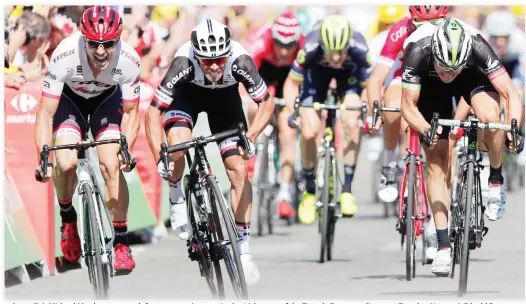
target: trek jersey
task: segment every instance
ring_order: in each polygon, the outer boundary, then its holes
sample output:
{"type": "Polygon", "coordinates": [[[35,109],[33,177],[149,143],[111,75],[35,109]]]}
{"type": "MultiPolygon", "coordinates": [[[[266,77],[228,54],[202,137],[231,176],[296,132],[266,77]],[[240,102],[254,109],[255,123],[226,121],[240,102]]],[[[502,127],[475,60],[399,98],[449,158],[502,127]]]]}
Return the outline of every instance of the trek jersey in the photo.
{"type": "MultiPolygon", "coordinates": [[[[309,33],[308,33],[303,46],[299,52],[293,64],[290,74],[293,78],[302,81],[306,71],[312,69],[317,66],[330,67],[329,62],[325,59],[324,52],[320,43],[319,31],[316,28],[309,33]]],[[[360,82],[364,83],[367,79],[371,71],[369,60],[369,49],[362,34],[355,31],[354,30],[352,39],[350,39],[347,51],[347,57],[339,70],[352,70],[360,82]]]]}
{"type": "Polygon", "coordinates": [[[250,52],[255,64],[258,69],[261,67],[261,62],[265,61],[276,67],[287,66],[292,66],[295,56],[296,58],[297,53],[303,44],[306,37],[301,33],[298,43],[299,48],[295,52],[290,61],[283,64],[278,64],[275,51],[273,46],[274,44],[272,36],[272,23],[266,23],[255,32],[254,37],[250,44],[250,52]]]}
{"type": "Polygon", "coordinates": [[[231,40],[232,48],[225,65],[222,78],[217,82],[212,82],[207,79],[202,71],[195,55],[190,40],[179,48],[166,74],[158,88],[151,103],[151,105],[163,111],[169,107],[173,100],[175,90],[183,84],[193,84],[208,90],[237,86],[240,81],[243,84],[253,101],[257,103],[267,99],[269,96],[266,85],[259,73],[254,62],[244,47],[239,43],[231,40]]]}
{"type": "Polygon", "coordinates": [[[59,100],[64,86],[67,85],[76,94],[85,99],[92,98],[117,85],[121,86],[123,102],[139,102],[140,96],[140,62],[139,57],[135,50],[128,44],[125,41],[119,40],[116,46],[115,52],[107,68],[104,70],[95,78],[88,63],[88,58],[84,36],[79,32],[77,32],[62,40],[53,53],[49,62],[48,71],[46,74],[42,94],[43,97],[59,100]]]}
{"type": "MultiPolygon", "coordinates": [[[[424,77],[439,77],[434,68],[434,60],[432,52],[431,40],[434,32],[442,20],[428,22],[420,27],[405,41],[404,46],[405,57],[404,70],[402,78],[403,83],[403,87],[411,87],[419,89],[424,77]]],[[[468,59],[465,69],[478,69],[486,75],[490,81],[502,75],[508,73],[489,44],[483,37],[480,31],[459,20],[459,21],[464,28],[467,34],[472,35],[472,52],[468,59]]]]}

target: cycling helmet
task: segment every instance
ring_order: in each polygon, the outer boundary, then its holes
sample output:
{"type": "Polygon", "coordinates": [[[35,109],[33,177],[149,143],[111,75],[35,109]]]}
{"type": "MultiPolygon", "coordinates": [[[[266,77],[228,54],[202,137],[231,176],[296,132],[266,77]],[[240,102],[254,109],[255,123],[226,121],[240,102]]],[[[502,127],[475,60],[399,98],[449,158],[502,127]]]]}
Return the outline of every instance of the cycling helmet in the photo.
{"type": "Polygon", "coordinates": [[[196,56],[202,58],[209,58],[211,59],[221,57],[228,55],[231,50],[231,33],[227,26],[209,18],[206,18],[200,22],[192,31],[191,36],[191,43],[196,56]]]}
{"type": "Polygon", "coordinates": [[[277,42],[282,45],[286,46],[297,43],[299,40],[301,35],[301,31],[299,22],[294,13],[290,11],[287,11],[278,16],[274,22],[272,26],[272,38],[277,42]]]}
{"type": "Polygon", "coordinates": [[[446,18],[436,29],[432,37],[432,52],[435,59],[440,67],[445,70],[451,69],[456,70],[465,66],[472,50],[472,37],[464,28],[458,20],[454,18],[446,18]]]}
{"type": "Polygon", "coordinates": [[[344,17],[340,15],[332,15],[325,18],[321,23],[319,27],[321,43],[325,51],[339,51],[343,50],[348,46],[353,34],[350,22],[344,17]]]}
{"type": "Polygon", "coordinates": [[[153,9],[151,13],[151,20],[159,24],[162,24],[163,22],[174,21],[177,19],[180,13],[179,6],[171,5],[156,5],[153,9]]]}
{"type": "Polygon", "coordinates": [[[379,9],[379,17],[378,21],[385,24],[393,24],[405,17],[406,13],[406,9],[405,6],[393,5],[382,5],[379,9]]]}
{"type": "Polygon", "coordinates": [[[117,10],[109,6],[94,6],[85,10],[80,21],[80,26],[81,32],[87,39],[99,41],[106,41],[116,39],[120,37],[122,31],[123,25],[122,19],[117,10]],[[102,24],[102,27],[98,26],[102,24]]]}
{"type": "Polygon", "coordinates": [[[445,17],[448,12],[448,6],[432,5],[415,5],[413,6],[409,6],[409,10],[412,18],[416,18],[422,20],[431,20],[443,17],[445,17]]]}
{"type": "Polygon", "coordinates": [[[517,26],[517,21],[515,16],[512,12],[506,11],[494,11],[489,14],[486,18],[483,28],[486,33],[491,36],[509,36],[512,32],[517,26]]]}

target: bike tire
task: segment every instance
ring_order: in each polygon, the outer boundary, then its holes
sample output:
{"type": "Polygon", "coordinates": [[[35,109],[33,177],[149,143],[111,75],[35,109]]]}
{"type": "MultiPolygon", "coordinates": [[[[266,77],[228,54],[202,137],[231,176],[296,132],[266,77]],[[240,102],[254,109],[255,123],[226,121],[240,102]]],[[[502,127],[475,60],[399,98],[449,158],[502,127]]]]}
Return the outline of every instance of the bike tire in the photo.
{"type": "Polygon", "coordinates": [[[462,296],[466,293],[467,287],[468,274],[469,258],[469,247],[471,223],[472,203],[472,196],[474,172],[474,163],[469,161],[467,171],[465,204],[464,207],[464,222],[461,253],[460,274],[458,296],[462,296]]]}
{"type": "Polygon", "coordinates": [[[261,150],[257,151],[259,152],[257,160],[256,168],[258,168],[257,177],[257,187],[258,211],[257,217],[258,225],[258,236],[263,236],[264,232],[264,227],[269,225],[267,221],[268,221],[268,216],[267,201],[266,197],[267,191],[266,187],[268,179],[267,180],[268,168],[268,150],[267,145],[268,139],[265,137],[261,150]]]}
{"type": "MultiPolygon", "coordinates": [[[[248,299],[248,291],[239,252],[237,245],[237,234],[232,224],[233,218],[227,206],[221,191],[213,175],[208,175],[206,178],[209,189],[212,193],[220,209],[230,242],[230,246],[233,257],[230,254],[230,250],[225,250],[224,254],[227,259],[231,259],[235,265],[235,269],[233,269],[231,264],[225,262],[227,270],[231,279],[232,285],[238,297],[244,299],[248,299]]],[[[216,216],[219,216],[216,211],[216,216]]],[[[210,204],[213,204],[212,200],[210,204]]]]}
{"type": "MultiPolygon", "coordinates": [[[[335,215],[335,207],[331,207],[327,210],[329,211],[328,216],[329,221],[328,226],[327,249],[327,260],[330,261],[332,260],[333,247],[336,221],[337,219],[335,215]]],[[[330,163],[331,165],[331,169],[330,176],[332,177],[332,181],[333,193],[330,195],[329,200],[337,204],[335,197],[336,197],[336,182],[338,179],[336,167],[337,163],[335,160],[333,164],[334,157],[331,152],[331,159],[330,163]]]]}
{"type": "Polygon", "coordinates": [[[266,208],[265,209],[264,190],[258,186],[257,190],[258,210],[257,215],[257,219],[258,235],[259,237],[263,236],[264,232],[265,217],[264,213],[266,208]]]}
{"type": "Polygon", "coordinates": [[[269,235],[272,235],[273,233],[273,214],[274,216],[273,209],[273,195],[268,195],[266,198],[266,205],[265,203],[266,209],[266,215],[267,227],[269,235]]]}
{"type": "Polygon", "coordinates": [[[408,192],[406,209],[405,220],[406,227],[405,231],[406,235],[406,280],[409,281],[412,279],[414,264],[414,245],[415,235],[413,218],[414,214],[414,201],[415,197],[414,193],[415,171],[415,167],[416,157],[411,154],[410,159],[408,177],[407,188],[408,186],[408,192]]]}
{"type": "MultiPolygon", "coordinates": [[[[100,222],[97,218],[95,210],[96,205],[93,200],[93,193],[90,186],[86,183],[83,186],[83,197],[85,200],[85,206],[88,212],[87,220],[89,225],[89,235],[88,240],[91,246],[87,246],[93,249],[94,254],[93,257],[94,263],[91,264],[93,276],[92,284],[94,288],[97,298],[102,299],[107,299],[108,291],[109,284],[105,283],[109,280],[105,278],[105,273],[108,269],[102,264],[101,247],[101,241],[99,235],[98,222],[100,222]]],[[[87,255],[91,255],[91,251],[86,253],[87,255]]]]}
{"type": "Polygon", "coordinates": [[[323,174],[324,184],[322,192],[322,202],[323,204],[322,209],[322,213],[320,217],[321,225],[321,236],[320,259],[320,263],[325,263],[325,251],[328,246],[328,242],[329,216],[329,175],[330,171],[329,169],[331,157],[329,149],[325,149],[323,174]]]}

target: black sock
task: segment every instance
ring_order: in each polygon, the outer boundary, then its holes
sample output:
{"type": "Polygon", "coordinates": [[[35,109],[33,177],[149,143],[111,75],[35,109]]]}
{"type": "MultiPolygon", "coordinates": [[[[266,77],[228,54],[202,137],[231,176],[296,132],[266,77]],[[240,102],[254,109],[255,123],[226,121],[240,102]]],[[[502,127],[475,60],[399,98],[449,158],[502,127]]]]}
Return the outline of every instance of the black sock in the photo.
{"type": "Polygon", "coordinates": [[[494,168],[490,166],[490,172],[489,176],[488,181],[490,184],[502,184],[504,180],[502,174],[502,165],[497,168],[494,168]]]}
{"type": "Polygon", "coordinates": [[[443,249],[451,248],[451,245],[449,239],[448,229],[443,229],[441,230],[437,229],[437,234],[438,250],[443,249]]]}
{"type": "Polygon", "coordinates": [[[306,185],[306,191],[311,194],[315,194],[316,185],[315,184],[314,168],[303,168],[303,175],[305,179],[306,185]]]}
{"type": "Polygon", "coordinates": [[[72,199],[71,199],[63,201],[59,200],[58,200],[60,208],[60,214],[62,221],[62,223],[71,223],[76,221],[77,219],[77,215],[75,210],[73,206],[72,205],[72,199]]]}
{"type": "Polygon", "coordinates": [[[346,192],[351,193],[351,189],[354,173],[356,166],[357,165],[350,165],[344,164],[344,176],[345,176],[344,180],[344,184],[342,188],[342,192],[346,192]]]}
{"type": "Polygon", "coordinates": [[[114,246],[118,244],[123,244],[127,246],[128,245],[127,230],[127,221],[113,221],[113,225],[115,233],[115,235],[114,246]]]}

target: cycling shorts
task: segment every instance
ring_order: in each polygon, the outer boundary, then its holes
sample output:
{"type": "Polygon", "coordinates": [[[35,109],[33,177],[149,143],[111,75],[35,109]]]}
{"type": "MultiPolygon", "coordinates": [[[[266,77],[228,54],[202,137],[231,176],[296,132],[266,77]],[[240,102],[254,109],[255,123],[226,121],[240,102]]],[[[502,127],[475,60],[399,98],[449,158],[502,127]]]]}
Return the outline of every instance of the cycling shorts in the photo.
{"type": "Polygon", "coordinates": [[[291,68],[291,66],[278,67],[264,60],[263,60],[259,69],[259,73],[262,78],[267,85],[267,87],[271,86],[275,86],[275,93],[274,97],[279,98],[283,98],[283,86],[291,68]]]}
{"type": "Polygon", "coordinates": [[[99,95],[86,99],[74,93],[68,85],[64,85],[60,98],[58,107],[53,119],[53,141],[58,136],[73,134],[83,139],[87,139],[87,132],[90,130],[95,140],[119,138],[121,133],[120,125],[122,121],[123,111],[122,91],[119,85],[111,87],[99,95]]]}
{"type": "MultiPolygon", "coordinates": [[[[198,117],[199,113],[203,112],[207,114],[210,130],[212,134],[239,128],[237,123],[242,122],[246,128],[247,124],[243,110],[241,98],[238,91],[238,86],[233,86],[217,89],[206,89],[190,83],[180,85],[175,89],[173,101],[164,113],[164,129],[167,135],[170,129],[176,127],[188,128],[193,129],[198,117]]],[[[232,155],[240,155],[237,145],[240,138],[237,136],[225,139],[219,145],[220,152],[223,160],[232,155]]]]}

